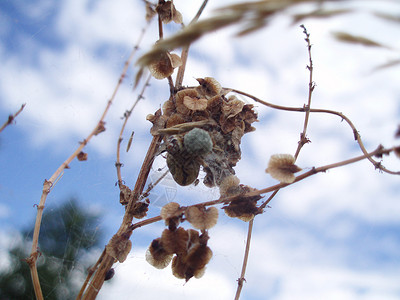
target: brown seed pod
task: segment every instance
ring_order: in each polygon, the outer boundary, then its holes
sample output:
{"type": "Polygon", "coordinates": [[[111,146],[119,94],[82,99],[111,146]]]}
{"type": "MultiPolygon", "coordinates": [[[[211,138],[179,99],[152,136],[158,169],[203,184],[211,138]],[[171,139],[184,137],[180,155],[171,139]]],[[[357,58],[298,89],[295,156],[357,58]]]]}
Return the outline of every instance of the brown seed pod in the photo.
{"type": "Polygon", "coordinates": [[[152,265],[153,266],[159,269],[162,269],[168,266],[172,259],[173,255],[166,252],[161,243],[161,238],[156,238],[158,239],[154,239],[149,247],[146,252],[146,261],[152,265]]]}
{"type": "Polygon", "coordinates": [[[167,128],[180,124],[185,123],[185,120],[181,114],[175,113],[168,118],[166,125],[166,129],[167,128]]]}
{"type": "Polygon", "coordinates": [[[180,279],[185,279],[186,275],[185,274],[187,270],[187,266],[182,260],[182,256],[175,256],[172,261],[172,272],[174,276],[180,279]]]}
{"type": "Polygon", "coordinates": [[[225,177],[222,181],[219,187],[220,194],[222,197],[226,196],[230,196],[235,195],[240,193],[240,191],[241,191],[239,186],[240,182],[239,178],[234,175],[230,175],[230,176],[225,177]]]}
{"type": "Polygon", "coordinates": [[[149,70],[152,76],[157,79],[163,79],[173,74],[175,68],[181,66],[182,62],[179,56],[175,54],[171,54],[167,52],[164,52],[159,55],[156,60],[149,64],[149,70]]]}
{"type": "Polygon", "coordinates": [[[167,204],[161,209],[161,211],[160,215],[163,220],[165,220],[165,224],[172,230],[173,230],[177,227],[181,221],[181,217],[183,213],[181,209],[179,204],[174,202],[171,202],[167,204]]]}
{"type": "Polygon", "coordinates": [[[174,102],[173,103],[172,99],[168,99],[170,100],[165,101],[162,108],[163,114],[167,116],[171,116],[176,110],[174,102]]]}
{"type": "MultiPolygon", "coordinates": [[[[233,201],[228,205],[223,207],[225,212],[229,217],[233,217],[238,218],[246,222],[252,220],[254,216],[263,212],[260,208],[257,207],[257,202],[262,196],[246,197],[243,196],[238,199],[233,201]]],[[[243,194],[252,190],[249,186],[240,185],[243,194]]]]}
{"type": "Polygon", "coordinates": [[[147,214],[149,203],[145,202],[139,202],[141,201],[134,203],[132,208],[133,214],[133,215],[135,218],[140,219],[146,216],[147,214]]]}
{"type": "Polygon", "coordinates": [[[178,24],[182,24],[183,21],[181,13],[177,11],[172,1],[168,1],[160,0],[155,10],[159,14],[160,18],[164,24],[167,24],[173,21],[178,24]]]}
{"type": "Polygon", "coordinates": [[[106,246],[106,250],[109,255],[116,259],[121,263],[125,261],[132,247],[132,244],[128,236],[115,234],[111,239],[108,245],[106,246]]]}
{"type": "Polygon", "coordinates": [[[173,155],[167,154],[167,165],[176,183],[182,186],[186,186],[191,184],[197,179],[200,169],[200,163],[195,159],[189,159],[182,157],[178,155],[173,155]]]}
{"type": "Polygon", "coordinates": [[[161,238],[161,243],[166,252],[166,253],[171,254],[176,253],[174,254],[179,254],[186,253],[187,249],[187,245],[189,238],[188,232],[184,229],[180,227],[176,229],[178,230],[172,231],[166,228],[163,232],[161,238]]]}
{"type": "Polygon", "coordinates": [[[235,116],[241,112],[245,104],[244,102],[240,100],[235,96],[231,96],[227,99],[229,100],[223,104],[222,109],[223,114],[225,118],[231,118],[235,116]]]}
{"type": "Polygon", "coordinates": [[[200,85],[199,87],[196,87],[196,89],[200,94],[204,95],[209,98],[220,94],[222,89],[220,84],[218,81],[211,77],[205,77],[204,79],[202,78],[196,78],[200,85]]]}
{"type": "Polygon", "coordinates": [[[86,161],[88,157],[88,154],[82,151],[77,155],[77,159],[80,161],[86,161]]]}
{"type": "Polygon", "coordinates": [[[187,115],[191,112],[190,111],[184,104],[184,99],[186,96],[192,98],[197,98],[200,96],[199,95],[195,89],[185,89],[178,92],[177,91],[176,98],[176,110],[183,115],[187,115]]]}
{"type": "Polygon", "coordinates": [[[188,208],[185,213],[186,218],[191,224],[194,228],[202,230],[208,229],[213,227],[217,223],[218,217],[218,209],[214,207],[207,208],[203,207],[198,207],[194,206],[188,208]]]}
{"type": "Polygon", "coordinates": [[[189,109],[193,111],[202,111],[206,109],[207,107],[207,99],[204,99],[192,98],[188,96],[185,96],[183,100],[183,104],[189,109]]]}
{"type": "Polygon", "coordinates": [[[295,159],[292,155],[288,154],[276,154],[271,156],[266,171],[268,173],[274,178],[278,180],[283,183],[290,183],[294,182],[295,178],[294,173],[301,171],[302,169],[295,165],[295,159]]]}

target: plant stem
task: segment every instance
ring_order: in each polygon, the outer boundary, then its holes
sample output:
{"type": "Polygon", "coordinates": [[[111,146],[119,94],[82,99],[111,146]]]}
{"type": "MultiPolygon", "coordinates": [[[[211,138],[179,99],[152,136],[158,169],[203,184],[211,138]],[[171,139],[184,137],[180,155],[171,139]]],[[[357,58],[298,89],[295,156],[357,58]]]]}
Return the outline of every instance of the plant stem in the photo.
{"type": "Polygon", "coordinates": [[[243,285],[244,280],[245,282],[245,275],[250,248],[251,239],[253,226],[254,220],[254,218],[248,222],[248,231],[246,245],[245,251],[242,268],[240,278],[238,278],[238,285],[235,297],[235,300],[239,300],[241,292],[243,285]]]}

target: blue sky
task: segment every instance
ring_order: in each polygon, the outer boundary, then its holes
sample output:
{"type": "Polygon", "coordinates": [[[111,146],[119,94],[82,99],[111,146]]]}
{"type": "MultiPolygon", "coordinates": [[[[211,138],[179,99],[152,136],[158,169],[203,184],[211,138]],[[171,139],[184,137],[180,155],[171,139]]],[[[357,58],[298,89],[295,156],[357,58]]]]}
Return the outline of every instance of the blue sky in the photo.
{"type": "MultiPolygon", "coordinates": [[[[28,4],[23,1],[0,1],[0,123],[26,102],[26,107],[13,124],[0,134],[0,249],[2,254],[17,238],[13,230],[27,227],[35,218],[34,204],[39,202],[43,183],[70,154],[95,125],[118,80],[120,72],[145,23],[141,1],[52,1],[38,0],[28,4]]],[[[242,299],[399,299],[400,234],[399,178],[378,172],[366,161],[321,174],[280,191],[264,214],[256,218],[250,259],[242,299]]],[[[398,57],[398,51],[341,44],[332,39],[330,32],[339,30],[367,36],[399,50],[399,25],[370,16],[371,9],[390,12],[399,7],[389,2],[378,7],[362,4],[359,12],[325,20],[309,20],[303,21],[311,35],[316,85],[312,105],[344,112],[354,122],[370,151],[381,143],[388,147],[399,143],[393,137],[400,120],[400,86],[398,82],[398,67],[372,73],[373,68],[398,57]]],[[[267,29],[240,39],[231,37],[237,28],[212,33],[193,45],[184,84],[195,85],[197,77],[213,76],[225,87],[234,87],[276,104],[302,107],[307,99],[308,72],[305,67],[308,59],[302,31],[297,25],[291,27],[288,15],[273,20],[267,29]]],[[[112,294],[126,300],[131,293],[154,300],[162,292],[180,299],[232,299],[240,271],[247,229],[243,222],[226,218],[221,211],[219,224],[210,231],[210,246],[215,253],[203,278],[185,284],[171,275],[171,269],[155,270],[144,259],[147,245],[162,232],[163,224],[155,224],[133,233],[134,247],[126,262],[116,266],[116,276],[100,293],[99,299],[108,299],[112,294]]],[[[87,162],[73,161],[48,197],[46,210],[74,196],[87,209],[104,214],[98,225],[105,233],[104,244],[119,226],[123,210],[119,203],[115,167],[115,151],[123,114],[138,96],[131,90],[135,69],[131,68],[106,119],[107,131],[93,139],[85,150],[90,155],[87,162]]],[[[273,111],[256,104],[260,119],[256,131],[245,136],[242,143],[242,159],[236,169],[240,181],[260,189],[277,183],[264,172],[270,156],[276,153],[294,153],[304,118],[302,114],[273,111]]],[[[350,128],[336,117],[311,114],[308,135],[312,143],[305,146],[297,163],[305,169],[343,160],[360,154],[350,128]]],[[[135,134],[131,151],[122,155],[124,181],[132,186],[150,139],[150,123],[144,120],[146,115],[155,111],[168,96],[167,82],[153,80],[142,101],[135,110],[124,136],[123,149],[133,129],[135,134]]],[[[219,193],[201,186],[182,188],[165,181],[152,197],[156,198],[168,188],[176,189],[175,201],[186,203],[216,199],[219,193]]],[[[175,1],[187,24],[202,1],[175,1]]],[[[158,33],[154,24],[148,30],[141,46],[142,54],[153,42],[158,33]]],[[[400,170],[400,162],[391,156],[383,161],[386,166],[395,170],[400,170]]],[[[229,2],[211,2],[204,15],[210,15],[213,8],[229,2]]],[[[150,217],[160,210],[154,200],[150,217]]],[[[178,27],[167,26],[166,35],[178,27]]]]}

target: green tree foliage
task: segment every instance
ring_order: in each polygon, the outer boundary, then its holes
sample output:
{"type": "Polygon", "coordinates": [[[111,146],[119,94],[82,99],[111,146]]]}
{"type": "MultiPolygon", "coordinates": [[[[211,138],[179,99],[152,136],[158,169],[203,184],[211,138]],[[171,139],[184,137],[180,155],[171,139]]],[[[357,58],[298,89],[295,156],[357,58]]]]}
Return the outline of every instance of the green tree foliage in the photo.
{"type": "MultiPolygon", "coordinates": [[[[94,247],[99,245],[100,233],[96,225],[97,216],[84,210],[78,205],[77,201],[73,199],[65,202],[62,206],[54,209],[49,208],[45,210],[39,241],[41,255],[38,261],[38,271],[42,286],[43,294],[46,299],[70,299],[77,295],[77,288],[71,280],[73,276],[81,275],[93,261],[82,261],[83,254],[94,247]]],[[[9,250],[9,256],[11,260],[10,268],[0,273],[0,300],[35,299],[28,264],[23,260],[29,256],[30,248],[30,243],[26,242],[22,242],[9,250]]],[[[30,240],[33,233],[26,230],[22,232],[22,236],[27,237],[26,241],[30,240]]]]}

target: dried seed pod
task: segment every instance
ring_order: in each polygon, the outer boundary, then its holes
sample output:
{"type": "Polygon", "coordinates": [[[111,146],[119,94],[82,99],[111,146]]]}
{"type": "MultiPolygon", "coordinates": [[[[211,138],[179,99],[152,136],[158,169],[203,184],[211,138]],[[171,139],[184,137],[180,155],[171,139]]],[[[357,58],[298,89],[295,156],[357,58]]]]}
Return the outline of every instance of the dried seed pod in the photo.
{"type": "MultiPolygon", "coordinates": [[[[246,222],[252,220],[254,216],[263,212],[264,211],[257,206],[257,201],[262,197],[258,195],[250,197],[243,196],[229,203],[229,205],[223,207],[223,208],[228,216],[238,218],[246,222]]],[[[256,190],[245,185],[239,185],[241,190],[240,194],[245,194],[249,192],[256,190]]]]}
{"type": "Polygon", "coordinates": [[[108,281],[108,280],[112,279],[115,274],[115,272],[114,268],[110,268],[106,273],[105,276],[104,281],[108,281]]]}
{"type": "Polygon", "coordinates": [[[195,159],[190,159],[176,155],[176,156],[168,154],[166,162],[169,169],[176,183],[182,186],[186,186],[192,184],[197,178],[200,170],[200,166],[199,162],[195,159]]]}
{"type": "Polygon", "coordinates": [[[162,108],[163,114],[167,116],[171,116],[176,110],[174,102],[173,103],[172,99],[168,99],[170,100],[165,101],[162,108]]]}
{"type": "Polygon", "coordinates": [[[185,96],[183,100],[183,104],[189,109],[193,111],[202,111],[206,109],[207,107],[207,99],[202,99],[192,98],[188,96],[185,96]]]}
{"type": "Polygon", "coordinates": [[[149,203],[147,202],[139,202],[141,201],[134,203],[132,209],[133,213],[133,217],[140,219],[146,216],[147,214],[149,203]]]}
{"type": "Polygon", "coordinates": [[[165,52],[160,54],[156,60],[149,64],[148,68],[152,76],[157,79],[163,79],[173,74],[175,68],[181,66],[182,62],[179,56],[175,54],[171,54],[167,52],[165,52]]]}
{"type": "Polygon", "coordinates": [[[184,145],[185,149],[190,155],[197,156],[201,156],[211,152],[213,145],[211,138],[208,132],[202,129],[198,128],[195,128],[190,131],[184,136],[184,145]]]}
{"type": "Polygon", "coordinates": [[[204,207],[199,207],[193,206],[195,207],[190,207],[186,210],[185,214],[186,218],[191,224],[194,228],[202,230],[208,229],[213,227],[217,223],[218,217],[218,209],[214,207],[211,207],[207,209],[204,207]]]}
{"type": "Polygon", "coordinates": [[[198,91],[202,94],[208,97],[212,97],[216,95],[219,95],[222,89],[220,84],[218,81],[211,77],[205,77],[204,79],[202,78],[197,78],[195,79],[199,82],[200,86],[195,89],[198,91]]]}
{"type": "Polygon", "coordinates": [[[130,240],[129,241],[129,236],[115,234],[111,239],[108,245],[106,246],[106,250],[109,255],[116,259],[121,263],[125,261],[132,247],[132,244],[130,240]]]}
{"type": "Polygon", "coordinates": [[[183,118],[181,114],[175,113],[168,118],[166,125],[166,129],[167,128],[180,124],[185,123],[185,119],[183,118]]]}
{"type": "Polygon", "coordinates": [[[88,154],[82,151],[77,155],[77,159],[80,161],[86,161],[88,157],[88,154]]]}
{"type": "Polygon", "coordinates": [[[244,102],[240,100],[235,96],[231,96],[227,99],[229,100],[223,104],[222,109],[223,114],[225,118],[231,118],[235,116],[241,112],[245,104],[244,102]]]}
{"type": "Polygon", "coordinates": [[[178,24],[182,24],[183,21],[181,13],[177,11],[172,1],[168,1],[160,0],[156,8],[157,13],[159,14],[160,18],[164,24],[167,24],[173,21],[178,24]]]}
{"type": "Polygon", "coordinates": [[[184,99],[186,96],[192,98],[197,98],[200,96],[199,95],[195,89],[185,89],[176,93],[176,98],[175,96],[176,104],[176,110],[183,115],[187,115],[191,112],[190,111],[184,104],[184,99]]]}
{"type": "Polygon", "coordinates": [[[173,254],[173,253],[177,254],[181,254],[186,252],[187,250],[187,245],[189,238],[188,232],[184,229],[180,227],[176,229],[178,230],[172,231],[166,228],[163,232],[161,238],[161,243],[166,252],[166,253],[173,254]]]}
{"type": "Polygon", "coordinates": [[[205,267],[212,257],[212,251],[208,246],[199,244],[193,247],[191,251],[185,255],[179,255],[175,256],[172,262],[172,271],[174,276],[181,279],[185,279],[187,281],[194,276],[199,279],[204,273],[205,267]]]}
{"type": "Polygon", "coordinates": [[[208,263],[212,257],[213,254],[211,249],[206,245],[199,245],[199,246],[192,249],[188,254],[186,260],[187,265],[192,269],[195,270],[203,269],[208,263]]]}
{"type": "Polygon", "coordinates": [[[146,261],[153,266],[159,269],[162,269],[168,266],[172,259],[173,255],[166,252],[161,243],[161,238],[156,238],[158,239],[154,239],[149,247],[146,252],[146,261]]]}
{"type": "Polygon", "coordinates": [[[220,194],[222,197],[226,196],[230,196],[241,193],[240,192],[240,186],[239,188],[240,181],[238,177],[234,175],[230,175],[230,176],[225,177],[222,181],[219,187],[220,194]]]}
{"type": "Polygon", "coordinates": [[[295,165],[295,159],[292,155],[288,154],[276,154],[271,156],[266,172],[270,174],[274,178],[278,180],[283,183],[290,183],[294,182],[295,178],[294,173],[301,171],[302,169],[295,165]]]}
{"type": "Polygon", "coordinates": [[[171,202],[167,204],[161,209],[160,217],[164,220],[166,225],[169,226],[169,229],[174,230],[178,227],[181,221],[181,217],[183,213],[181,209],[179,204],[174,202],[171,202]]]}
{"type": "Polygon", "coordinates": [[[174,276],[180,279],[185,279],[186,276],[185,275],[187,269],[187,265],[182,261],[182,256],[175,256],[172,261],[172,272],[174,276]]]}

